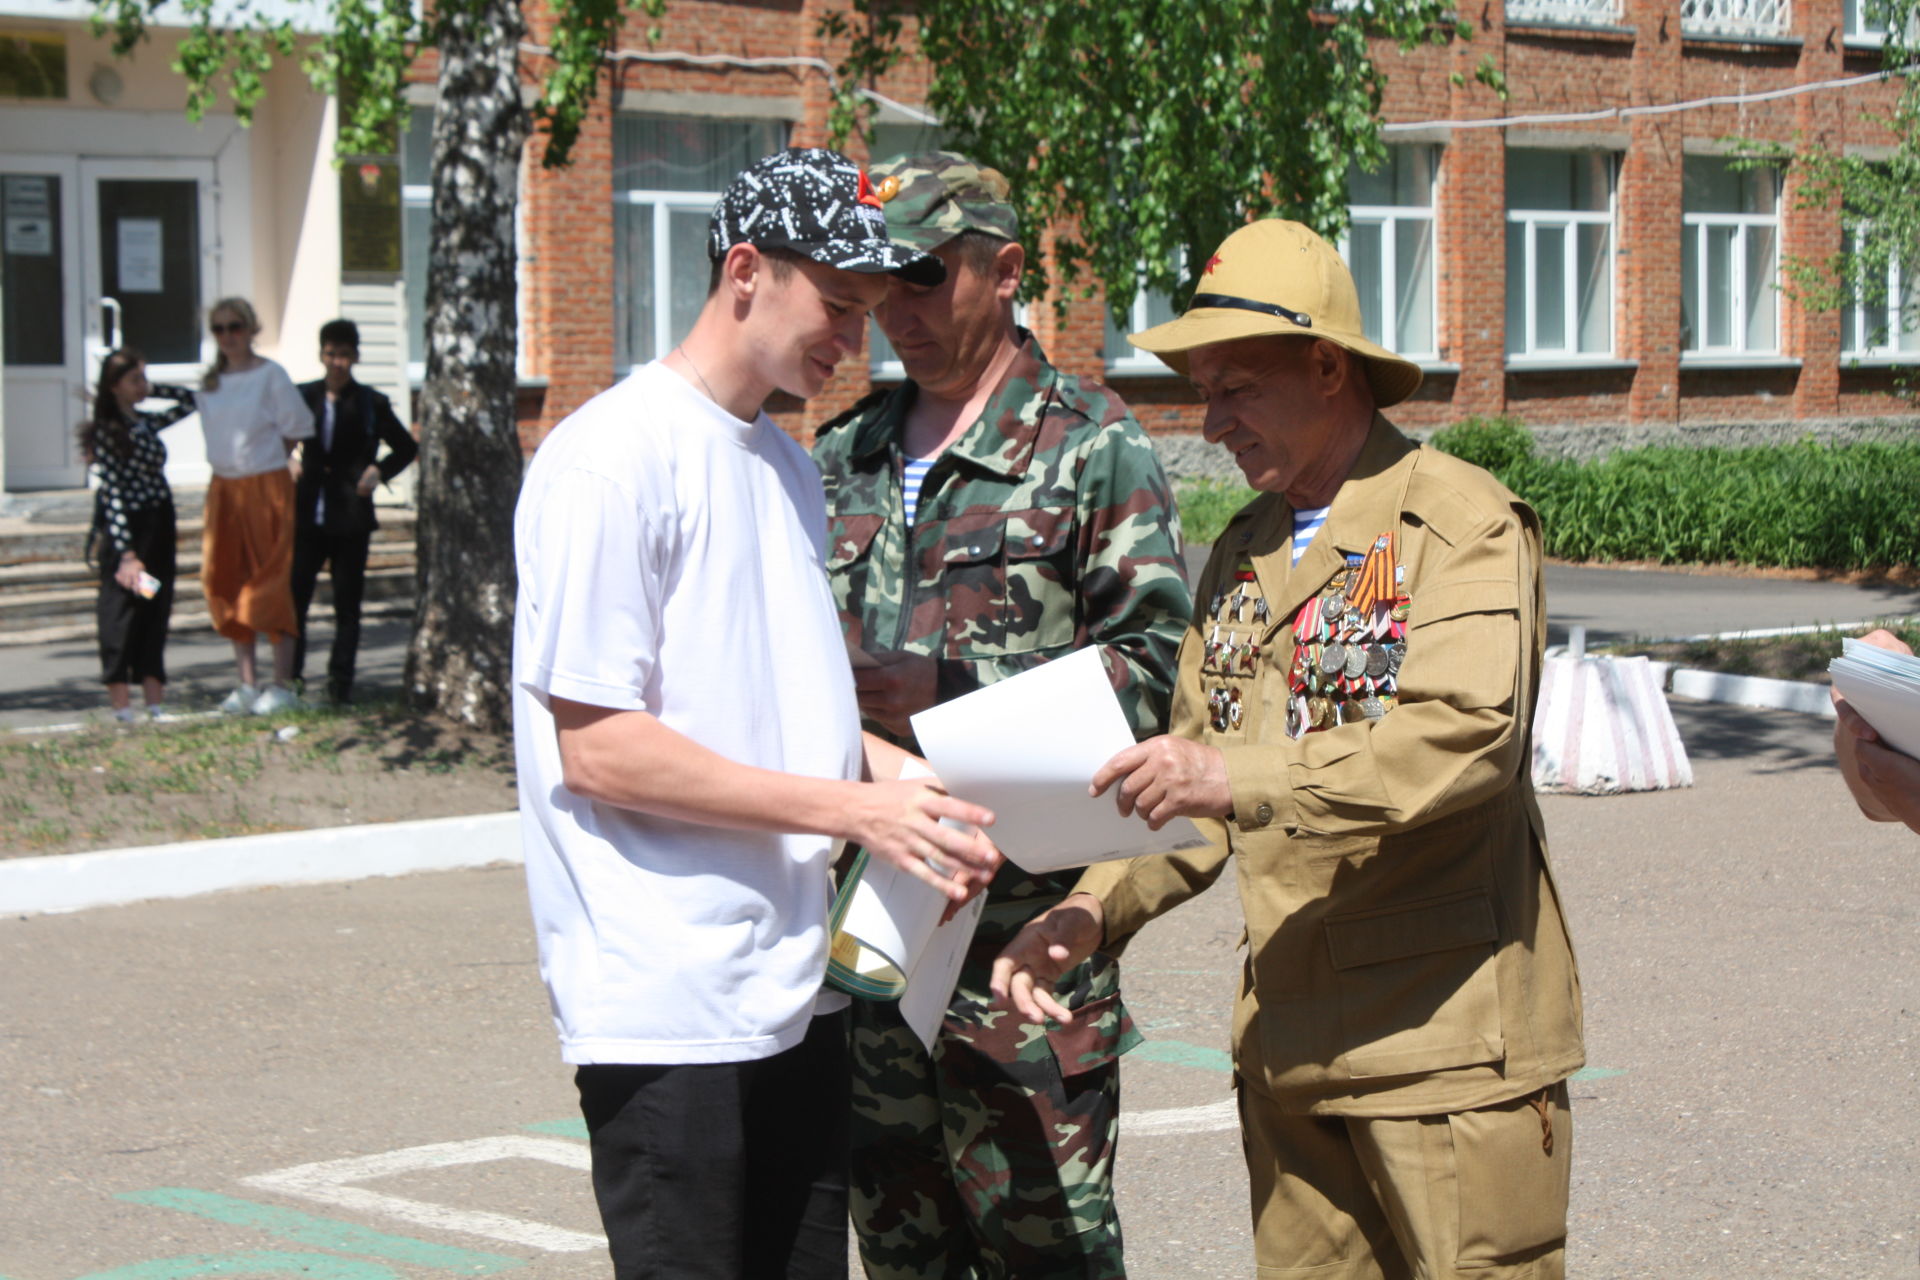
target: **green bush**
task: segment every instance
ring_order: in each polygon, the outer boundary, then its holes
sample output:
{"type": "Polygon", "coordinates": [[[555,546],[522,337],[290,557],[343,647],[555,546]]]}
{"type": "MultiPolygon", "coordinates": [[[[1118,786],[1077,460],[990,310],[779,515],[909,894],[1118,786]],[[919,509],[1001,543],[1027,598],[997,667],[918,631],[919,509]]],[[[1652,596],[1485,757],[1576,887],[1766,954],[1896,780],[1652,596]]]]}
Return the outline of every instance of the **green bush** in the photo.
{"type": "MultiPolygon", "coordinates": [[[[1548,555],[1574,561],[1648,561],[1660,563],[1737,563],[1757,566],[1868,570],[1920,564],[1920,440],[1826,445],[1810,440],[1785,445],[1693,449],[1670,446],[1625,450],[1586,463],[1538,456],[1528,428],[1512,418],[1467,418],[1433,434],[1432,446],[1487,468],[1540,512],[1548,555]]],[[[1182,488],[1177,496],[1187,540],[1196,544],[1213,542],[1233,512],[1257,495],[1243,485],[1201,481],[1182,488]]]]}
{"type": "Polygon", "coordinates": [[[1519,420],[1505,416],[1489,418],[1476,416],[1463,419],[1434,433],[1430,442],[1434,448],[1498,474],[1524,464],[1533,456],[1534,442],[1531,433],[1519,420]]]}
{"type": "Polygon", "coordinates": [[[1527,429],[1509,420],[1469,420],[1435,434],[1435,446],[1482,464],[1536,508],[1544,525],[1547,554],[1570,560],[1723,563],[1847,570],[1920,564],[1920,441],[1823,445],[1810,439],[1789,445],[1693,449],[1665,446],[1623,451],[1587,462],[1535,457],[1527,429]]]}
{"type": "Polygon", "coordinates": [[[1232,515],[1259,495],[1254,490],[1240,482],[1200,479],[1181,486],[1175,494],[1185,541],[1191,545],[1207,545],[1216,540],[1232,515]]]}

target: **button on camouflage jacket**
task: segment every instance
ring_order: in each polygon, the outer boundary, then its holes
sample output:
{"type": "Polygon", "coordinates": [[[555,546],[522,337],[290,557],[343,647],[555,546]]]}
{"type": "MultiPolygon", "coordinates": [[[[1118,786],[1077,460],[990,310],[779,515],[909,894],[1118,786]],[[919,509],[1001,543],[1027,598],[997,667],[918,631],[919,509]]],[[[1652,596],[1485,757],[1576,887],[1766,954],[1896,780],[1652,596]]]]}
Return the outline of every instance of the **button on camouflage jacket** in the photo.
{"type": "MultiPolygon", "coordinates": [[[[911,383],[869,397],[821,430],[813,453],[824,479],[830,517],[829,570],[846,637],[870,651],[897,650],[936,656],[941,702],[1090,644],[1101,645],[1123,709],[1139,738],[1163,732],[1179,647],[1191,610],[1176,509],[1163,470],[1144,432],[1114,392],[1053,369],[1033,337],[1023,332],[1023,347],[978,421],[935,462],[924,479],[912,528],[904,520],[899,442],[915,389],[911,383]]],[[[996,880],[981,927],[982,945],[1004,936],[1070,889],[1079,872],[1030,878],[1009,863],[996,880]]]]}

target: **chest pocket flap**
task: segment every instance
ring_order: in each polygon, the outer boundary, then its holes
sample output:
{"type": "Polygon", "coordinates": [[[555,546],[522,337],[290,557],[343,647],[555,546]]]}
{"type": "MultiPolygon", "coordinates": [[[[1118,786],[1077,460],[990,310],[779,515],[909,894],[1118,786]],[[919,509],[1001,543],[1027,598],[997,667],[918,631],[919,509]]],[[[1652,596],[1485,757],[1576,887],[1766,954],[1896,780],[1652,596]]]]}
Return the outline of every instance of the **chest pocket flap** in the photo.
{"type": "Polygon", "coordinates": [[[828,543],[828,566],[830,570],[853,563],[866,555],[885,518],[878,514],[835,514],[830,521],[828,543]]]}
{"type": "Polygon", "coordinates": [[[1519,606],[1519,587],[1514,581],[1501,579],[1474,579],[1447,583],[1412,594],[1409,627],[1413,631],[1424,626],[1472,614],[1505,612],[1518,614],[1519,606]]]}

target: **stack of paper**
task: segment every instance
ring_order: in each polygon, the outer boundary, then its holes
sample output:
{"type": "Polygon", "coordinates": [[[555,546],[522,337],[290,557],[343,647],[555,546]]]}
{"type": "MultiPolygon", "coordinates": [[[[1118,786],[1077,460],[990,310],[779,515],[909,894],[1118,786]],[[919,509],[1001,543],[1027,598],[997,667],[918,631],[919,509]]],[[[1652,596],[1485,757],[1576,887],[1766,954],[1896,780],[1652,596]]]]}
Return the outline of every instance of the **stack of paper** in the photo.
{"type": "Polygon", "coordinates": [[[1891,651],[1850,638],[1843,639],[1843,654],[1830,663],[1829,670],[1834,687],[1875,730],[1885,742],[1907,755],[1920,757],[1920,657],[1891,651]]]}
{"type": "Polygon", "coordinates": [[[1089,795],[1090,782],[1103,763],[1135,742],[1097,648],[1089,647],[912,716],[913,730],[925,756],[950,794],[993,810],[997,822],[987,833],[1005,856],[1030,873],[1042,874],[1105,860],[1204,846],[1206,840],[1189,818],[1177,818],[1155,833],[1140,818],[1120,816],[1111,790],[1097,798],[1089,795]]]}

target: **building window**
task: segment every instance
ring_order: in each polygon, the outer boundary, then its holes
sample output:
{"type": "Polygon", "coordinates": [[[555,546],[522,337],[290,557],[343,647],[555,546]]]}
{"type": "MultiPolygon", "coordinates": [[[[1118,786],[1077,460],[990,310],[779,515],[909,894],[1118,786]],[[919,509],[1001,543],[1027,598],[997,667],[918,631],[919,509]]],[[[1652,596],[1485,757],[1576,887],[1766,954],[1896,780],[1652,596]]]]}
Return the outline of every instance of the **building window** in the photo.
{"type": "MultiPolygon", "coordinates": [[[[1913,285],[1907,280],[1899,262],[1895,260],[1885,267],[1884,294],[1875,300],[1861,299],[1848,306],[1843,313],[1842,355],[1845,359],[1913,360],[1920,355],[1920,296],[1915,296],[1913,285]]],[[[1843,239],[1843,251],[1850,256],[1856,249],[1856,232],[1848,231],[1843,239]]]]}
{"type": "MultiPolygon", "coordinates": [[[[67,49],[64,35],[56,33],[0,33],[0,97],[22,99],[63,100],[68,97],[67,64],[67,49]]],[[[108,71],[117,78],[118,72],[108,71]]]]}
{"type": "Polygon", "coordinates": [[[426,334],[426,291],[431,223],[432,107],[411,107],[401,145],[402,258],[407,329],[407,377],[415,385],[424,381],[427,349],[426,334]]]}
{"type": "Polygon", "coordinates": [[[1135,347],[1128,341],[1128,335],[1172,320],[1181,312],[1170,293],[1137,288],[1131,307],[1123,316],[1104,308],[1103,360],[1108,374],[1139,376],[1169,376],[1170,369],[1158,356],[1135,347]]]}
{"type": "Polygon", "coordinates": [[[710,273],[706,242],[710,214],[722,191],[745,166],[785,144],[786,126],[781,122],[624,113],[615,116],[613,145],[614,237],[616,369],[629,370],[665,355],[688,332],[706,298],[710,273]]]}
{"type": "Polygon", "coordinates": [[[1778,302],[1779,174],[1770,167],[1745,167],[1723,157],[1687,156],[1684,162],[1682,272],[1683,353],[1705,356],[1772,355],[1778,352],[1778,302]]]}
{"type": "Polygon", "coordinates": [[[1790,17],[1790,0],[1681,0],[1681,26],[1684,34],[1733,36],[1752,35],[1784,35],[1788,32],[1790,17]]]}
{"type": "Polygon", "coordinates": [[[1514,23],[1541,22],[1599,26],[1616,25],[1620,15],[1620,0],[1506,0],[1506,20],[1514,23]]]}
{"type": "MultiPolygon", "coordinates": [[[[1890,0],[1845,0],[1844,7],[1843,40],[1849,45],[1878,47],[1884,44],[1889,33],[1890,0]]],[[[1908,15],[1907,40],[1910,45],[1920,39],[1920,10],[1908,15]]]]}
{"type": "Polygon", "coordinates": [[[1606,153],[1512,149],[1506,154],[1507,240],[1506,263],[1506,350],[1514,360],[1602,358],[1613,352],[1614,157],[1606,153]]]}
{"type": "Polygon", "coordinates": [[[1437,359],[1434,277],[1434,188],[1438,148],[1426,145],[1390,146],[1388,162],[1371,174],[1353,165],[1348,172],[1350,226],[1340,246],[1358,287],[1365,336],[1389,350],[1411,359],[1437,359]]]}

